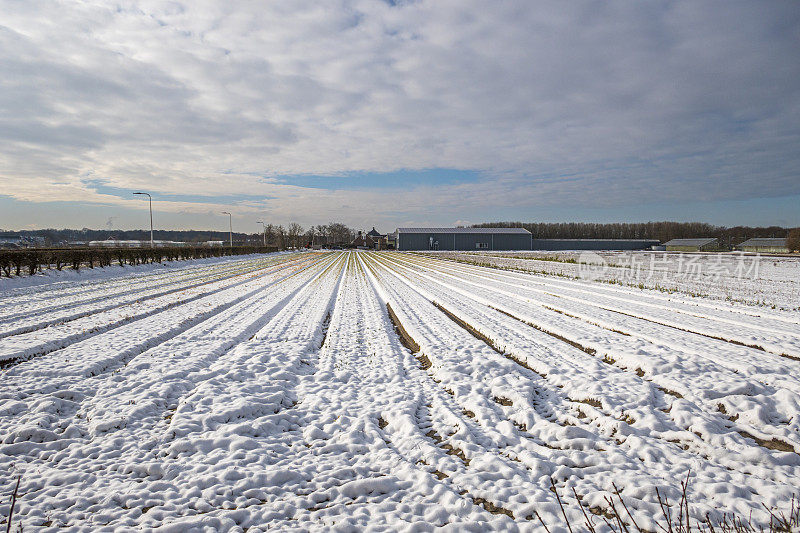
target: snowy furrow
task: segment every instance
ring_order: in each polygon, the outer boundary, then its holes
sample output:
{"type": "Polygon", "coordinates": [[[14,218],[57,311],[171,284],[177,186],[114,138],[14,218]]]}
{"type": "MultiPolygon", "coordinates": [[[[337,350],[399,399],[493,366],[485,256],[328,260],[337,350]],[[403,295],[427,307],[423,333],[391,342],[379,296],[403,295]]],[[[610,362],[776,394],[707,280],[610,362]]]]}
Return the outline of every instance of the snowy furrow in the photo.
{"type": "Polygon", "coordinates": [[[538,305],[550,310],[600,326],[606,329],[662,345],[673,351],[682,352],[693,359],[704,359],[743,375],[770,385],[782,387],[794,392],[800,391],[800,380],[797,376],[800,369],[800,362],[752,348],[731,343],[658,324],[624,313],[608,311],[596,306],[566,299],[520,285],[510,287],[463,273],[457,275],[416,265],[414,266],[439,279],[447,279],[449,283],[461,286],[465,284],[487,293],[511,298],[521,303],[538,305]]]}
{"type": "MultiPolygon", "coordinates": [[[[761,484],[762,488],[760,496],[753,498],[747,506],[751,509],[755,509],[759,506],[758,502],[761,497],[771,498],[775,494],[781,494],[785,496],[791,492],[791,485],[780,482],[786,478],[797,478],[797,466],[790,466],[797,461],[797,457],[792,454],[784,454],[775,461],[769,461],[765,464],[756,458],[760,457],[763,461],[764,453],[758,452],[754,459],[754,463],[740,470],[736,471],[737,483],[746,483],[750,485],[761,484]],[[790,465],[780,465],[788,460],[790,465]],[[791,459],[792,455],[796,459],[791,459]]],[[[697,461],[699,456],[691,452],[685,452],[680,448],[671,443],[660,440],[649,442],[634,431],[620,433],[626,436],[625,441],[620,445],[624,447],[630,444],[632,455],[648,463],[652,460],[656,460],[658,464],[648,464],[645,476],[660,471],[665,479],[673,479],[687,462],[697,461]],[[670,468],[665,462],[672,463],[674,467],[670,468]]],[[[708,463],[703,466],[703,471],[718,479],[728,479],[731,474],[727,467],[719,467],[708,463]]],[[[432,317],[426,316],[424,320],[420,320],[417,327],[422,328],[411,335],[418,335],[433,322],[432,317]]],[[[442,330],[437,328],[435,332],[430,337],[430,342],[438,342],[442,337],[442,330]]],[[[685,432],[676,432],[673,436],[665,431],[665,436],[671,437],[679,436],[691,442],[698,439],[691,438],[687,439],[685,432]]],[[[454,367],[461,368],[472,358],[467,356],[455,359],[461,363],[454,367]]],[[[592,436],[588,431],[582,436],[592,441],[602,441],[603,439],[597,435],[592,436]]],[[[704,491],[717,491],[720,487],[706,485],[700,489],[699,495],[704,491]]],[[[684,416],[694,416],[691,409],[676,407],[674,402],[672,408],[687,412],[684,416]]],[[[410,308],[417,311],[424,307],[423,302],[417,301],[410,308]]],[[[743,454],[745,449],[753,449],[742,442],[738,451],[743,454]]],[[[523,400],[525,396],[514,398],[514,408],[518,410],[518,400],[523,400]]],[[[532,424],[527,429],[529,433],[537,431],[536,424],[532,424]]],[[[639,461],[628,465],[635,470],[639,470],[639,461]]],[[[726,505],[725,499],[721,498],[716,504],[720,507],[726,505]]],[[[545,438],[545,442],[551,442],[555,440],[552,435],[545,438]]],[[[507,382],[504,387],[508,390],[514,389],[507,382]]],[[[478,387],[474,384],[467,389],[472,391],[478,387]]],[[[736,454],[734,452],[729,454],[729,458],[734,459],[736,454]]],[[[488,366],[488,362],[481,360],[482,365],[488,366]]],[[[645,482],[640,477],[635,483],[645,482]]],[[[625,427],[624,423],[618,423],[618,427],[625,427]]],[[[654,480],[650,479],[645,483],[652,484],[654,480]]],[[[435,369],[436,365],[435,359],[431,357],[435,369]]],[[[480,372],[486,372],[486,368],[481,368],[480,372]]],[[[595,495],[601,500],[599,491],[595,495]]],[[[612,445],[607,447],[612,449],[617,447],[612,445]]],[[[733,466],[741,466],[734,462],[733,466]]],[[[409,307],[403,308],[408,312],[409,307]]],[[[606,463],[604,459],[599,463],[606,463]]],[[[604,478],[608,480],[608,474],[604,478]]],[[[596,485],[593,490],[597,491],[596,485]]],[[[744,505],[743,501],[738,503],[744,505]]],[[[646,502],[642,504],[646,507],[646,502]]]]}
{"type": "MultiPolygon", "coordinates": [[[[537,474],[540,489],[545,493],[550,483],[546,475],[552,473],[558,481],[577,482],[579,490],[589,502],[602,502],[607,493],[602,482],[592,481],[593,476],[608,482],[610,472],[623,469],[622,464],[632,471],[624,474],[631,480],[654,482],[639,461],[615,450],[614,440],[605,438],[588,429],[576,427],[568,420],[552,419],[550,405],[541,410],[536,404],[539,397],[533,372],[521,373],[512,368],[515,364],[501,356],[454,324],[419,294],[406,290],[396,293],[402,286],[395,282],[386,282],[383,287],[394,296],[398,314],[404,314],[404,324],[419,342],[423,352],[432,361],[431,374],[486,428],[498,428],[501,440],[491,445],[507,448],[537,474]],[[511,400],[512,407],[501,407],[492,398],[511,400]],[[516,431],[510,417],[525,429],[516,431]]],[[[651,510],[646,502],[640,502],[644,521],[651,510]]],[[[485,488],[491,491],[491,483],[485,488]]]]}
{"type": "Polygon", "coordinates": [[[87,378],[117,369],[147,350],[168,341],[175,336],[194,327],[202,326],[203,321],[214,320],[233,320],[242,308],[257,302],[263,293],[271,287],[295,276],[304,276],[309,269],[305,268],[289,273],[281,273],[268,281],[256,279],[184,305],[171,308],[105,333],[97,335],[46,355],[34,358],[3,371],[0,377],[3,386],[0,390],[0,398],[21,397],[30,402],[29,396],[92,386],[87,378]]]}
{"type": "MultiPolygon", "coordinates": [[[[379,416],[389,444],[410,463],[423,466],[426,471],[432,470],[448,488],[447,494],[460,494],[464,513],[480,516],[480,506],[498,515],[495,519],[481,518],[502,524],[503,529],[515,529],[504,516],[512,511],[500,506],[517,493],[515,511],[523,516],[530,512],[520,488],[528,483],[511,475],[516,481],[496,482],[493,490],[486,487],[486,478],[511,472],[524,473],[525,469],[492,450],[492,444],[503,440],[499,433],[494,440],[477,435],[479,428],[468,421],[444,390],[433,383],[392,337],[391,328],[386,311],[367,283],[360,265],[352,265],[351,286],[344,291],[343,300],[332,318],[328,336],[320,356],[320,369],[314,379],[314,398],[319,409],[334,407],[344,417],[349,412],[363,411],[374,420],[379,416]],[[320,372],[333,374],[331,379],[321,379],[320,372]],[[339,382],[353,383],[351,387],[335,386],[339,382]],[[420,385],[427,391],[421,395],[417,389],[420,385]],[[429,403],[437,408],[433,410],[425,406],[429,403]],[[498,471],[498,463],[507,465],[498,471]],[[499,485],[517,485],[508,489],[499,485]]],[[[420,477],[413,473],[394,470],[393,474],[411,479],[420,477]]],[[[425,518],[429,522],[440,523],[435,513],[427,512],[425,518]]],[[[300,406],[310,405],[306,398],[300,406]]],[[[422,478],[429,484],[431,478],[422,478]]]]}
{"type": "MultiPolygon", "coordinates": [[[[452,310],[457,310],[460,318],[491,339],[495,345],[517,360],[521,360],[555,383],[573,399],[596,404],[616,419],[629,419],[634,428],[645,429],[666,439],[675,439],[676,432],[685,431],[680,440],[706,456],[716,458],[731,467],[741,467],[728,451],[747,448],[748,444],[739,431],[760,434],[765,431],[770,435],[767,439],[778,437],[800,449],[800,441],[796,432],[785,429],[776,431],[773,425],[765,424],[748,425],[744,416],[734,423],[718,412],[718,404],[703,412],[690,402],[680,402],[680,415],[677,410],[673,414],[673,398],[648,383],[643,382],[641,377],[610,365],[598,356],[594,356],[493,309],[490,302],[466,292],[454,298],[452,289],[442,291],[440,286],[420,278],[414,283],[425,288],[432,297],[452,310]],[[698,439],[690,429],[703,434],[703,439],[698,439]]],[[[788,458],[790,464],[799,462],[791,453],[788,458]]],[[[408,278],[419,277],[413,272],[404,272],[408,278]]],[[[611,429],[616,432],[621,429],[612,421],[611,429]]]]}
{"type": "MultiPolygon", "coordinates": [[[[698,298],[688,299],[679,295],[664,294],[659,292],[632,289],[577,280],[566,281],[558,278],[548,277],[543,285],[562,288],[625,302],[631,302],[656,309],[693,316],[697,316],[726,323],[761,329],[768,332],[789,333],[797,332],[795,326],[800,325],[800,317],[793,319],[780,312],[761,307],[748,306],[731,302],[709,302],[698,298]]],[[[498,279],[525,280],[524,275],[509,273],[499,273],[498,279]]]]}
{"type": "MultiPolygon", "coordinates": [[[[485,268],[483,272],[469,272],[483,279],[490,279],[499,285],[514,289],[518,288],[521,284],[527,289],[581,303],[596,306],[602,309],[629,314],[661,324],[709,336],[737,342],[750,346],[757,346],[776,354],[786,354],[800,358],[800,335],[797,327],[776,328],[775,321],[767,321],[772,327],[759,327],[760,319],[756,317],[742,317],[738,320],[716,316],[704,316],[696,310],[692,312],[681,312],[677,309],[664,304],[659,305],[644,301],[640,297],[612,295],[608,291],[600,292],[575,282],[568,286],[563,282],[548,279],[532,283],[528,280],[500,274],[487,273],[485,268]]],[[[445,269],[459,275],[468,270],[460,266],[445,269]]],[[[434,268],[445,270],[438,263],[434,268]]],[[[424,262],[418,260],[414,262],[420,265],[424,262]]]]}
{"type": "MultiPolygon", "coordinates": [[[[229,313],[237,318],[233,321],[224,316],[218,316],[197,326],[142,354],[128,364],[115,379],[123,381],[124,385],[112,384],[99,389],[93,398],[86,417],[92,421],[90,428],[94,433],[119,426],[129,420],[141,423],[154,414],[162,414],[171,407],[173,399],[186,395],[197,383],[216,379],[239,362],[231,359],[235,352],[230,349],[262,333],[259,331],[296,298],[299,291],[307,290],[324,265],[310,270],[307,276],[287,278],[283,283],[271,287],[269,292],[253,299],[246,307],[241,305],[229,313]],[[134,402],[128,405],[118,403],[120,395],[129,398],[134,402]]],[[[202,395],[215,400],[217,395],[202,395]]]]}
{"type": "Polygon", "coordinates": [[[275,262],[232,266],[223,272],[185,279],[183,275],[178,279],[153,289],[148,287],[112,298],[103,298],[101,306],[92,298],[88,303],[75,305],[71,303],[62,304],[51,310],[38,311],[9,322],[5,327],[0,326],[0,338],[36,331],[46,327],[63,324],[81,318],[119,309],[123,309],[127,306],[140,304],[150,299],[177,294],[183,291],[195,289],[205,290],[208,283],[230,281],[235,283],[238,278],[267,269],[276,264],[287,264],[311,259],[307,258],[288,258],[284,257],[275,262]]]}
{"type": "Polygon", "coordinates": [[[48,353],[65,347],[78,340],[102,333],[127,323],[133,322],[174,306],[187,304],[202,297],[224,290],[232,286],[270,275],[285,269],[295,267],[296,262],[283,262],[269,268],[264,268],[252,273],[238,274],[234,277],[223,281],[207,282],[195,287],[177,289],[164,296],[143,300],[102,311],[57,325],[0,339],[0,361],[15,360],[48,353]]]}
{"type": "MultiPolygon", "coordinates": [[[[593,276],[600,284],[626,288],[632,290],[645,288],[649,294],[668,293],[673,297],[681,295],[689,301],[704,305],[745,304],[742,309],[781,310],[777,320],[788,320],[800,324],[800,261],[791,257],[772,258],[747,254],[661,253],[635,251],[631,252],[600,252],[592,257],[591,262],[597,262],[597,254],[606,265],[592,270],[593,276]]],[[[424,253],[429,256],[454,260],[458,262],[543,275],[547,277],[580,279],[586,267],[577,263],[582,260],[581,252],[550,252],[543,256],[536,252],[520,253],[454,252],[424,253]]]]}
{"type": "MultiPolygon", "coordinates": [[[[291,313],[297,312],[296,297],[299,291],[313,295],[312,282],[332,264],[334,258],[330,257],[298,276],[291,276],[264,294],[212,322],[204,323],[137,357],[119,373],[93,383],[93,390],[78,408],[75,422],[64,431],[72,440],[70,447],[84,452],[66,456],[57,454],[52,460],[44,460],[40,454],[32,467],[49,471],[57,481],[60,472],[100,465],[105,475],[74,485],[62,486],[57,499],[50,496],[50,487],[43,483],[38,494],[42,507],[36,519],[58,525],[77,525],[76,514],[93,508],[101,497],[105,508],[110,505],[121,524],[131,528],[136,521],[145,521],[160,514],[160,509],[147,516],[148,507],[157,507],[156,502],[142,501],[133,514],[127,507],[136,496],[125,494],[134,480],[146,485],[138,487],[153,497],[174,495],[168,506],[179,500],[177,493],[163,488],[175,474],[168,456],[181,446],[175,437],[197,431],[197,425],[186,420],[192,413],[201,430],[267,411],[272,412],[264,399],[248,397],[248,389],[241,390],[238,402],[210,390],[216,385],[236,391],[242,380],[234,378],[246,368],[241,362],[254,356],[247,343],[290,304],[296,304],[291,313]],[[65,499],[73,504],[69,511],[62,503],[65,499]],[[214,403],[210,412],[206,408],[210,402],[214,403]],[[87,492],[86,484],[95,485],[87,492]]],[[[27,442],[16,444],[16,450],[29,446],[28,454],[36,457],[39,446],[27,442]]],[[[228,438],[234,450],[243,438],[228,438]]],[[[193,484],[172,487],[190,492],[193,484]]],[[[90,531],[93,525],[84,523],[83,528],[90,531]]]]}
{"type": "MultiPolygon", "coordinates": [[[[722,411],[737,419],[733,427],[744,430],[768,441],[777,436],[784,443],[794,443],[796,450],[800,442],[798,438],[800,398],[794,389],[794,381],[783,379],[778,375],[761,373],[749,376],[747,372],[735,372],[666,341],[643,338],[602,327],[604,323],[595,316],[578,321],[575,314],[544,307],[530,309],[530,303],[536,301],[510,292],[473,285],[466,291],[463,286],[433,277],[449,290],[500,310],[581,347],[592,351],[609,362],[616,362],[647,377],[664,390],[704,406],[709,415],[722,411]],[[789,390],[773,384],[790,384],[789,390]]],[[[463,283],[465,278],[457,278],[463,283]]]]}
{"type": "MultiPolygon", "coordinates": [[[[426,391],[424,396],[408,407],[396,402],[390,412],[384,414],[393,442],[410,458],[430,469],[444,482],[454,485],[472,499],[490,507],[491,512],[499,514],[509,511],[518,521],[529,521],[533,512],[537,512],[551,523],[557,523],[559,510],[543,481],[556,470],[544,462],[541,452],[548,450],[545,446],[515,432],[503,409],[493,401],[494,395],[485,393],[485,386],[472,383],[463,376],[440,370],[438,356],[432,356],[433,366],[427,372],[417,364],[407,368],[409,377],[426,391]]],[[[397,284],[384,277],[384,272],[367,261],[374,285],[382,301],[394,306],[406,325],[418,334],[413,317],[405,313],[405,300],[396,292],[397,284]]],[[[473,344],[472,349],[479,351],[486,348],[469,336],[462,341],[473,344]]],[[[578,516],[578,510],[570,510],[575,520],[578,516]]],[[[536,523],[528,523],[528,527],[536,527],[536,523]]]]}
{"type": "MultiPolygon", "coordinates": [[[[434,258],[449,260],[451,264],[456,263],[462,266],[481,268],[491,267],[492,275],[502,275],[517,279],[523,279],[544,284],[559,283],[565,286],[574,286],[604,294],[617,294],[656,303],[667,302],[667,307],[675,305],[677,310],[691,313],[691,309],[702,309],[704,313],[726,317],[736,320],[737,316],[765,318],[764,324],[775,322],[774,326],[800,324],[800,313],[796,309],[800,302],[796,299],[787,299],[790,309],[776,309],[770,306],[743,302],[732,299],[715,299],[702,296],[696,292],[676,291],[664,289],[659,290],[646,283],[634,286],[624,283],[602,283],[581,279],[576,264],[565,264],[572,269],[568,275],[558,272],[510,268],[502,263],[494,261],[501,258],[490,258],[489,262],[486,255],[457,255],[452,258],[438,253],[434,258]]],[[[413,254],[422,257],[431,257],[424,254],[413,254]]],[[[751,283],[762,283],[765,281],[760,279],[751,283]]],[[[552,266],[553,262],[543,261],[552,266]]]]}
{"type": "MultiPolygon", "coordinates": [[[[40,284],[15,288],[0,288],[9,313],[2,317],[4,321],[9,318],[18,318],[31,313],[54,310],[67,305],[101,300],[137,291],[161,286],[165,286],[189,279],[221,275],[228,271],[269,263],[280,255],[276,255],[245,259],[237,258],[214,258],[209,264],[199,261],[153,264],[120,267],[114,266],[96,270],[89,270],[89,274],[100,274],[96,279],[48,281],[45,277],[40,284]]],[[[7,286],[17,280],[3,280],[7,286]]],[[[85,269],[81,274],[75,273],[76,277],[87,273],[85,269]]],[[[18,281],[27,281],[32,278],[25,278],[18,281]]]]}
{"type": "MultiPolygon", "coordinates": [[[[435,509],[443,491],[430,492],[428,483],[413,491],[410,482],[390,477],[391,467],[382,472],[374,463],[387,463],[386,451],[356,443],[375,438],[375,427],[341,421],[342,432],[323,444],[317,428],[309,427],[301,431],[301,425],[319,423],[324,414],[314,412],[303,421],[297,413],[301,406],[295,404],[296,395],[287,392],[297,380],[293,373],[308,374],[309,348],[317,346],[321,321],[330,303],[331,288],[312,287],[294,299],[285,309],[250,341],[235,348],[240,360],[227,360],[219,367],[228,369],[228,376],[206,380],[177,408],[164,435],[168,441],[158,446],[166,452],[155,452],[142,463],[147,467],[122,466],[118,471],[131,474],[149,474],[137,488],[128,488],[118,499],[125,508],[148,508],[147,513],[128,517],[125,523],[130,526],[150,527],[167,519],[181,529],[211,520],[215,527],[247,527],[251,530],[304,528],[306,524],[345,523],[366,525],[362,515],[343,520],[341,513],[368,506],[370,524],[381,523],[396,512],[394,500],[422,502],[425,509],[435,509]],[[283,335],[297,323],[312,324],[307,334],[289,340],[283,335]],[[173,519],[174,504],[187,504],[197,516],[173,519]],[[176,475],[153,464],[180,459],[183,468],[176,475]],[[212,491],[215,481],[227,480],[225,491],[212,491]],[[172,441],[172,434],[186,428],[191,432],[172,441]],[[163,487],[155,498],[150,484],[163,487]],[[296,446],[297,441],[306,440],[311,446],[296,446]],[[366,453],[353,456],[355,449],[366,453]]],[[[448,512],[456,510],[455,505],[448,505],[448,512]]],[[[446,517],[451,513],[436,511],[446,517]]]]}

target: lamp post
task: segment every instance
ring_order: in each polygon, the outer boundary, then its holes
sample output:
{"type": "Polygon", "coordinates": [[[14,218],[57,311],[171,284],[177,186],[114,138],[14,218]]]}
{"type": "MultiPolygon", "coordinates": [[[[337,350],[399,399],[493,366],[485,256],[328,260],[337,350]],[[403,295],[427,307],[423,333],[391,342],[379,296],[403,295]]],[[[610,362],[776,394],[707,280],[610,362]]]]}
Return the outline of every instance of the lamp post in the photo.
{"type": "Polygon", "coordinates": [[[152,205],[152,198],[150,194],[145,192],[134,192],[133,195],[145,195],[149,198],[150,221],[150,240],[151,248],[154,248],[153,231],[152,205]]]}
{"type": "Polygon", "coordinates": [[[230,245],[231,249],[233,247],[232,240],[232,216],[230,212],[222,212],[222,214],[226,214],[229,215],[229,229],[230,245]]]}
{"type": "Polygon", "coordinates": [[[256,222],[262,224],[263,228],[263,244],[265,248],[266,246],[266,224],[262,221],[258,221],[256,222]]]}

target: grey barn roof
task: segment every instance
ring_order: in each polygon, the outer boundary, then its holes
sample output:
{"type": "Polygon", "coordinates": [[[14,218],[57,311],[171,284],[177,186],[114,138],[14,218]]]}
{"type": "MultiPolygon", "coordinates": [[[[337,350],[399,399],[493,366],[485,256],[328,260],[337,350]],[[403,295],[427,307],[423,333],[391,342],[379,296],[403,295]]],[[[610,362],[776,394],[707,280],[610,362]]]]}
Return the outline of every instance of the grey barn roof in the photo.
{"type": "Polygon", "coordinates": [[[786,246],[786,238],[752,238],[740,244],[739,246],[752,246],[779,247],[786,246]]]}
{"type": "Polygon", "coordinates": [[[674,239],[669,241],[665,243],[665,246],[701,246],[713,243],[718,240],[715,238],[689,238],[687,239],[674,239]]]}
{"type": "Polygon", "coordinates": [[[587,239],[579,238],[575,239],[569,238],[570,239],[564,238],[540,238],[542,239],[537,238],[536,241],[548,241],[571,242],[594,242],[605,243],[628,242],[634,242],[638,243],[643,242],[660,242],[656,239],[595,239],[585,238],[587,239]]]}
{"type": "Polygon", "coordinates": [[[449,228],[441,227],[413,228],[408,227],[404,228],[397,228],[397,233],[451,233],[474,234],[523,234],[530,235],[529,231],[523,228],[449,228]]]}

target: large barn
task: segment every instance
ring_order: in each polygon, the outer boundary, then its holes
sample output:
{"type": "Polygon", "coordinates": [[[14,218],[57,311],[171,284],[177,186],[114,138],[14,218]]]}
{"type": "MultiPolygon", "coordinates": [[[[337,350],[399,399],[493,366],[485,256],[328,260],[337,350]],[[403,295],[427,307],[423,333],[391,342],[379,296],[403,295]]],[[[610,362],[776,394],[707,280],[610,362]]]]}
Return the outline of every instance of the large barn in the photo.
{"type": "Polygon", "coordinates": [[[402,251],[417,250],[458,250],[462,251],[473,250],[531,250],[531,233],[523,228],[397,228],[396,235],[397,249],[402,251]]]}
{"type": "Polygon", "coordinates": [[[666,251],[683,251],[687,252],[696,251],[716,251],[719,247],[717,238],[685,238],[681,239],[673,239],[665,243],[666,251]]]}
{"type": "Polygon", "coordinates": [[[790,251],[787,245],[787,238],[752,238],[736,246],[737,249],[748,252],[773,253],[787,253],[790,251]]]}

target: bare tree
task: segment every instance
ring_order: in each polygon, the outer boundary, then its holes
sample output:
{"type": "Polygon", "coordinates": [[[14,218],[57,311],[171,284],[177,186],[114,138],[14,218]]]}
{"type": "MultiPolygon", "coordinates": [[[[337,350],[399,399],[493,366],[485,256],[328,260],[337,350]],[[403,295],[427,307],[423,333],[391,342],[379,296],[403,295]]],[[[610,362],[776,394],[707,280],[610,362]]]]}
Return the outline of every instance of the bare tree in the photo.
{"type": "Polygon", "coordinates": [[[280,224],[276,229],[276,239],[278,248],[282,250],[286,249],[288,245],[287,238],[287,232],[285,228],[280,224]]]}
{"type": "Polygon", "coordinates": [[[289,226],[287,232],[288,241],[290,246],[294,248],[301,248],[301,238],[304,231],[302,226],[295,222],[292,222],[289,226]]]}
{"type": "Polygon", "coordinates": [[[318,234],[317,227],[312,225],[304,234],[304,238],[307,244],[311,246],[318,244],[315,240],[316,240],[318,234]]]}
{"type": "Polygon", "coordinates": [[[277,246],[276,232],[275,228],[273,224],[267,224],[264,229],[266,242],[268,246],[277,246]]]}
{"type": "Polygon", "coordinates": [[[800,252],[800,228],[796,228],[789,231],[786,244],[787,248],[791,251],[800,252]]]}
{"type": "Polygon", "coordinates": [[[333,222],[328,225],[329,236],[333,244],[341,245],[344,244],[349,244],[352,240],[352,231],[348,227],[341,223],[333,223],[333,222]]]}

